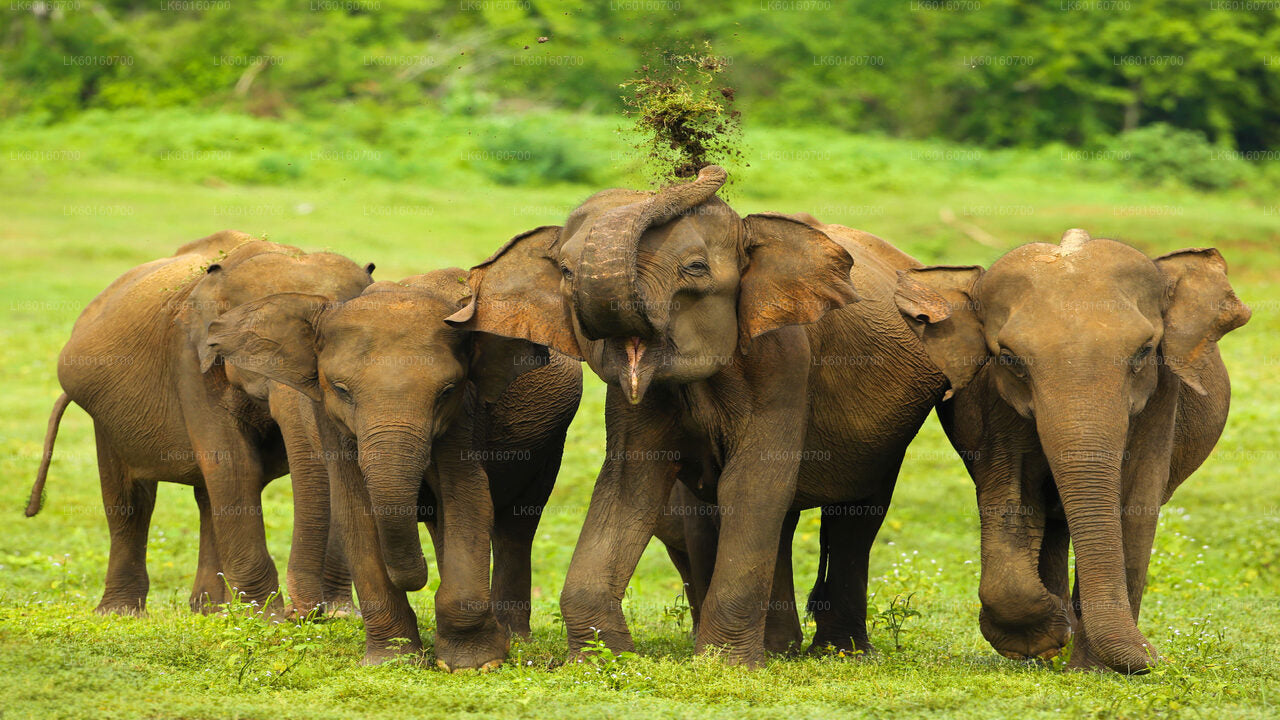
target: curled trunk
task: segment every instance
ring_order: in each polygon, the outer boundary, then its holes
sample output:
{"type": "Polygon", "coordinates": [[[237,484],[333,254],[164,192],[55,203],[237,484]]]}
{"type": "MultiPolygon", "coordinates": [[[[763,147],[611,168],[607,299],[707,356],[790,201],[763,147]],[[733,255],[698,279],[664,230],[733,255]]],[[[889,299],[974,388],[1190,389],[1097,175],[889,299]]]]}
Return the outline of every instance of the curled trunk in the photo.
{"type": "Polygon", "coordinates": [[[650,337],[653,332],[637,282],[636,267],[639,239],[649,227],[662,224],[711,198],[728,177],[722,168],[712,165],[702,169],[695,181],[667,188],[642,201],[614,209],[596,219],[584,243],[574,290],[578,318],[584,334],[592,340],[614,337],[650,337]]]}

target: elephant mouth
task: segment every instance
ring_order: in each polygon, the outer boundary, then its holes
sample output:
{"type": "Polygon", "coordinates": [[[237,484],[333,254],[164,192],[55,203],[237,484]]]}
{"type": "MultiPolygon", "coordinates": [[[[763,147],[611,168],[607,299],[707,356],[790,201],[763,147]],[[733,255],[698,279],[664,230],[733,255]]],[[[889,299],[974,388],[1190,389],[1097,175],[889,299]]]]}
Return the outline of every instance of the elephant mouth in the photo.
{"type": "Polygon", "coordinates": [[[661,357],[665,355],[662,345],[655,347],[648,344],[639,336],[606,341],[606,345],[612,345],[605,354],[613,359],[617,367],[616,373],[619,385],[624,391],[630,404],[634,405],[639,404],[644,397],[656,373],[661,357]]]}
{"type": "Polygon", "coordinates": [[[683,354],[668,338],[648,339],[637,336],[607,338],[597,342],[589,355],[589,364],[602,380],[621,389],[631,405],[640,404],[655,382],[678,385],[699,381],[717,373],[732,358],[716,356],[706,356],[695,353],[683,354]]]}

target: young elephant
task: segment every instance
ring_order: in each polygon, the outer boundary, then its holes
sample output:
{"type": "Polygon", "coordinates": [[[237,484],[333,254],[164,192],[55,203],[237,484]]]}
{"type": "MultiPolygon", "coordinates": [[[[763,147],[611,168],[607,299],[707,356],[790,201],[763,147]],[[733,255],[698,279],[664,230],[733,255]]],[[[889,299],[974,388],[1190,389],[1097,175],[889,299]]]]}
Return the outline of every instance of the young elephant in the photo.
{"type": "Polygon", "coordinates": [[[443,322],[469,295],[463,270],[447,269],[393,283],[379,282],[345,304],[308,294],[282,294],[251,303],[221,317],[211,329],[208,345],[234,365],[252,367],[312,399],[321,452],[330,471],[336,519],[342,531],[366,627],[366,664],[422,648],[417,623],[405,593],[425,586],[428,574],[416,523],[427,522],[441,574],[436,597],[438,665],[450,670],[494,666],[505,657],[509,632],[529,634],[530,546],[559,467],[566,431],[580,401],[582,376],[579,363],[528,342],[451,328],[443,322]],[[494,557],[491,600],[489,568],[491,541],[494,557]]]}
{"type": "Polygon", "coordinates": [[[145,562],[146,540],[159,480],[192,485],[201,514],[199,567],[189,602],[194,611],[225,602],[228,583],[249,601],[264,603],[279,587],[275,565],[267,551],[260,500],[263,485],[289,471],[285,456],[294,457],[295,525],[289,569],[289,588],[298,608],[350,601],[349,581],[339,546],[328,546],[328,491],[324,466],[309,457],[309,443],[298,417],[299,395],[252,372],[224,366],[205,344],[209,324],[221,313],[247,301],[283,291],[304,291],[337,300],[357,295],[371,280],[372,265],[362,268],[342,256],[325,253],[305,254],[295,248],[254,239],[239,232],[225,231],[182,246],[176,255],[133,268],[96,297],[81,314],[59,358],[58,377],[65,392],[56,405],[45,444],[45,455],[26,515],[37,514],[59,419],[68,402],[76,402],[93,418],[103,499],[112,538],[106,586],[98,612],[144,612],[149,583],[145,562]]]}
{"type": "Polygon", "coordinates": [[[1232,292],[1223,258],[1215,249],[1180,250],[1152,260],[1128,245],[1069,229],[1059,245],[1036,243],[1014,249],[984,272],[979,267],[931,267],[901,272],[895,300],[957,393],[938,412],[976,483],[982,526],[981,632],[1006,657],[1053,656],[1075,632],[1071,666],[1107,666],[1121,672],[1142,672],[1158,662],[1156,650],[1136,627],[1160,505],[1208,456],[1224,428],[1230,397],[1228,376],[1216,345],[1222,335],[1247,323],[1251,313],[1232,292]],[[1075,544],[1075,587],[1068,596],[1068,543],[1075,544]]]}
{"type": "Polygon", "coordinates": [[[458,327],[527,339],[581,358],[609,385],[606,411],[607,453],[561,596],[561,610],[574,652],[598,635],[614,651],[634,648],[620,604],[629,580],[677,478],[700,500],[717,504],[719,524],[714,566],[697,627],[696,648],[724,647],[731,662],[756,665],[764,660],[764,636],[779,551],[790,515],[804,508],[854,502],[869,509],[833,527],[831,570],[839,578],[840,615],[854,620],[821,629],[815,644],[866,647],[865,594],[868,552],[887,507],[906,446],[946,389],[946,378],[931,365],[918,340],[892,304],[897,270],[919,266],[915,261],[866,233],[774,214],[739,216],[714,194],[727,178],[720,167],[708,166],[695,181],[652,194],[623,190],[598,192],[572,213],[564,227],[543,227],[517,237],[469,275],[474,300],[448,321],[458,327]]]}

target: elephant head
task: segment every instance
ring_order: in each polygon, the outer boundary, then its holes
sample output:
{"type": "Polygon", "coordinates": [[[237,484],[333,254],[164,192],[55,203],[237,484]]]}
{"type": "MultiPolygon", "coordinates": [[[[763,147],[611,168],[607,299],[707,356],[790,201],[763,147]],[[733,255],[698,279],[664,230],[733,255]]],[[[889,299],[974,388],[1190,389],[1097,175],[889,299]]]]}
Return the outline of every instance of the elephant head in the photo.
{"type": "Polygon", "coordinates": [[[814,322],[826,312],[858,299],[848,279],[853,260],[842,246],[809,224],[778,214],[757,214],[742,218],[714,194],[727,179],[723,168],[708,166],[692,181],[651,194],[617,189],[598,192],[572,213],[564,227],[544,227],[518,236],[471,272],[472,302],[447,320],[456,327],[529,340],[585,360],[602,379],[621,388],[631,403],[639,403],[652,383],[684,384],[712,376],[750,349],[751,339],[785,325],[814,322]]]}
{"type": "Polygon", "coordinates": [[[442,322],[469,296],[463,269],[447,269],[401,281],[375,283],[354,299],[342,303],[318,294],[282,293],[248,303],[218,318],[210,327],[209,350],[298,390],[320,404],[342,435],[354,441],[356,460],[366,483],[389,579],[401,590],[418,590],[427,583],[427,569],[418,533],[419,493],[432,458],[433,445],[454,427],[467,402],[496,400],[513,378],[546,362],[546,348],[515,340],[456,329],[442,322]]]}
{"type": "Polygon", "coordinates": [[[1069,230],[1058,245],[1037,243],[1013,249],[985,271],[977,267],[928,267],[901,271],[895,296],[899,310],[919,335],[931,360],[947,375],[954,393],[984,373],[984,387],[1033,426],[1064,509],[1075,554],[1082,621],[1093,653],[1110,668],[1131,672],[1145,670],[1155,661],[1154,649],[1137,628],[1128,599],[1122,539],[1122,470],[1132,418],[1142,412],[1158,388],[1163,363],[1191,391],[1204,394],[1203,372],[1217,354],[1216,341],[1248,320],[1251,314],[1231,290],[1222,256],[1214,249],[1187,249],[1151,259],[1128,245],[1105,239],[1092,239],[1082,230],[1069,230]]]}
{"type": "MultiPolygon", "coordinates": [[[[346,257],[332,253],[306,253],[297,248],[256,239],[239,233],[221,233],[196,243],[220,239],[229,235],[238,242],[205,268],[182,303],[178,321],[185,326],[188,341],[199,361],[201,373],[208,373],[217,359],[217,354],[207,342],[210,325],[220,315],[238,306],[270,295],[293,292],[308,293],[339,301],[358,296],[372,281],[373,263],[361,267],[346,257]]],[[[229,378],[255,396],[265,398],[260,375],[248,367],[229,367],[229,378]]]]}

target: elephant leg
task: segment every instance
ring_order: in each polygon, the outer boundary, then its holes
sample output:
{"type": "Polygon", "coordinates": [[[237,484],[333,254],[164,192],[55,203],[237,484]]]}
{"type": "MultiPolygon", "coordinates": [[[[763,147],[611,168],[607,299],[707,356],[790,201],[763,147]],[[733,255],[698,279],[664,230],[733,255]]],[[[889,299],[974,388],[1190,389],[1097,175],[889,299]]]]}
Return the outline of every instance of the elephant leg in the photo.
{"type": "Polygon", "coordinates": [[[881,491],[866,501],[842,504],[823,509],[821,537],[822,552],[827,555],[827,577],[818,579],[822,592],[815,591],[811,605],[817,628],[809,653],[824,652],[828,647],[848,653],[874,653],[867,629],[867,594],[870,553],[875,539],[887,513],[896,478],[896,465],[893,473],[881,486],[881,491]]]}
{"type": "Polygon", "coordinates": [[[293,528],[286,577],[286,582],[295,613],[305,615],[323,605],[326,587],[325,578],[330,542],[329,478],[321,458],[307,447],[303,450],[292,446],[286,434],[286,446],[289,450],[290,475],[293,491],[293,528]]]}
{"type": "MultiPolygon", "coordinates": [[[[277,570],[267,548],[260,499],[263,472],[254,462],[239,463],[232,459],[230,468],[208,463],[203,467],[212,511],[214,534],[223,571],[231,590],[246,602],[255,604],[265,610],[283,615],[283,603],[278,596],[279,586],[277,570]]],[[[233,459],[239,453],[231,451],[233,459]]]]}
{"type": "Polygon", "coordinates": [[[560,466],[564,436],[549,440],[549,447],[554,449],[545,460],[537,474],[528,480],[528,485],[512,505],[495,514],[493,537],[494,562],[492,588],[496,616],[499,622],[509,633],[525,638],[530,637],[531,595],[531,563],[532,547],[542,514],[553,488],[560,466]]]}
{"type": "Polygon", "coordinates": [[[217,607],[227,602],[227,586],[223,579],[218,554],[210,500],[206,488],[197,486],[192,490],[200,512],[200,537],[199,556],[196,577],[189,600],[191,611],[206,614],[216,611],[217,607]]]}
{"type": "Polygon", "coordinates": [[[343,612],[352,612],[355,608],[352,592],[352,575],[343,540],[338,524],[330,514],[330,529],[326,547],[323,575],[324,579],[322,599],[325,607],[330,611],[343,612]]]}
{"type": "Polygon", "coordinates": [[[666,507],[678,469],[675,462],[651,451],[676,447],[670,436],[670,416],[647,400],[631,407],[618,387],[609,386],[606,408],[607,455],[595,483],[589,507],[564,583],[560,603],[571,655],[579,654],[588,642],[598,639],[615,652],[634,651],[634,645],[621,605],[628,583],[653,533],[661,508],[666,507]]]}
{"type": "Polygon", "coordinates": [[[437,626],[434,650],[438,665],[449,671],[494,666],[505,658],[509,643],[508,633],[498,624],[492,603],[490,565],[490,552],[494,522],[492,500],[487,475],[477,461],[459,461],[465,454],[457,449],[435,452],[435,468],[439,474],[440,513],[437,549],[440,583],[434,596],[437,626]]]}
{"type": "Polygon", "coordinates": [[[407,594],[393,585],[386,571],[372,508],[360,470],[353,459],[356,455],[355,448],[346,446],[336,430],[326,421],[320,421],[322,443],[327,452],[330,484],[332,516],[337,532],[342,538],[366,631],[365,653],[360,663],[366,665],[378,664],[398,655],[421,652],[423,648],[415,614],[408,601],[407,594]]]}
{"type": "Polygon", "coordinates": [[[539,514],[543,504],[529,506],[518,505],[513,508],[506,508],[496,518],[492,537],[494,556],[492,591],[495,614],[499,623],[511,634],[527,639],[530,635],[531,593],[531,555],[532,545],[539,522],[539,515],[527,508],[535,508],[539,514]]]}
{"type": "Polygon", "coordinates": [[[1069,605],[1071,592],[1069,554],[1070,535],[1064,516],[1047,516],[1045,520],[1045,528],[1039,555],[1039,572],[1041,580],[1048,592],[1061,599],[1064,605],[1069,605]]]}
{"type": "Polygon", "coordinates": [[[787,513],[780,535],[774,570],[774,576],[765,623],[764,647],[767,652],[788,655],[797,653],[803,641],[803,632],[801,628],[795,598],[794,577],[792,561],[792,550],[793,536],[801,513],[797,511],[787,513]]]}
{"type": "Polygon", "coordinates": [[[149,581],[146,565],[146,547],[148,532],[156,495],[156,483],[132,481],[128,469],[117,455],[105,434],[95,427],[96,443],[103,504],[110,530],[110,547],[104,594],[96,610],[99,614],[140,614],[145,612],[149,581]]]}
{"type": "Polygon", "coordinates": [[[756,415],[740,444],[754,450],[731,455],[719,480],[716,496],[720,507],[720,529],[715,566],[700,620],[695,648],[700,653],[716,647],[725,652],[728,662],[754,667],[764,664],[764,639],[766,610],[772,589],[780,539],[794,495],[800,455],[801,435],[797,428],[787,432],[792,423],[763,412],[756,415]],[[779,440],[782,448],[774,450],[779,440]]]}
{"type": "MultiPolygon", "coordinates": [[[[688,599],[695,632],[700,622],[701,613],[713,575],[719,539],[719,526],[714,514],[719,508],[714,505],[695,501],[690,514],[685,517],[684,528],[692,578],[688,599]]],[[[677,488],[688,494],[682,484],[677,488]]]]}
{"type": "Polygon", "coordinates": [[[981,527],[980,628],[984,637],[1000,655],[1014,659],[1055,657],[1073,635],[1073,625],[1069,603],[1065,603],[1065,558],[1062,547],[1065,520],[1057,520],[1059,530],[1054,530],[1047,516],[1046,486],[1053,482],[1042,453],[1015,453],[996,446],[982,449],[971,469],[976,484],[981,527]]]}

